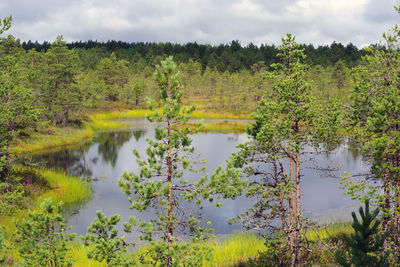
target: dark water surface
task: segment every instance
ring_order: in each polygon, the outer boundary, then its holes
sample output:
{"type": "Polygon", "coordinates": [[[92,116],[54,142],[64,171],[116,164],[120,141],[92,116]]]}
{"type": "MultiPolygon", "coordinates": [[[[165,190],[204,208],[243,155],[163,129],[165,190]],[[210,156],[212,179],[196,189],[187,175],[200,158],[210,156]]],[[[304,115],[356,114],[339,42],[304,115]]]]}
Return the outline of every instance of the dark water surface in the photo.
{"type": "MultiPolygon", "coordinates": [[[[45,160],[47,166],[53,168],[60,168],[72,174],[93,179],[92,185],[94,191],[90,200],[73,209],[68,217],[68,222],[72,227],[72,231],[81,234],[85,234],[88,227],[95,217],[96,210],[102,210],[107,216],[116,213],[121,214],[122,221],[127,221],[131,215],[146,219],[153,217],[150,213],[138,215],[135,211],[130,210],[127,196],[123,194],[117,184],[117,180],[121,177],[124,171],[138,172],[138,168],[132,151],[135,147],[143,156],[146,146],[145,137],[154,138],[153,126],[142,119],[129,120],[132,124],[131,130],[120,132],[105,132],[98,135],[91,144],[77,148],[39,156],[35,156],[35,160],[45,160]]],[[[338,187],[339,179],[326,177],[323,173],[307,168],[303,171],[302,184],[302,201],[303,209],[308,217],[321,219],[322,215],[330,220],[340,219],[343,214],[349,214],[349,208],[353,209],[359,202],[350,200],[349,196],[344,196],[338,187]]],[[[195,149],[207,162],[207,169],[210,174],[220,165],[224,165],[226,159],[236,150],[235,146],[239,143],[248,140],[246,134],[201,133],[193,136],[193,142],[195,149]]],[[[223,200],[223,208],[215,208],[214,204],[206,203],[203,211],[205,220],[210,220],[217,234],[228,234],[241,228],[240,224],[228,225],[226,221],[238,215],[250,206],[253,200],[242,197],[235,200],[223,200]]],[[[330,154],[320,154],[315,156],[315,164],[322,166],[338,166],[337,176],[343,175],[344,171],[355,173],[367,172],[368,168],[359,154],[343,145],[330,154]]],[[[315,165],[310,163],[310,167],[315,165]]]]}

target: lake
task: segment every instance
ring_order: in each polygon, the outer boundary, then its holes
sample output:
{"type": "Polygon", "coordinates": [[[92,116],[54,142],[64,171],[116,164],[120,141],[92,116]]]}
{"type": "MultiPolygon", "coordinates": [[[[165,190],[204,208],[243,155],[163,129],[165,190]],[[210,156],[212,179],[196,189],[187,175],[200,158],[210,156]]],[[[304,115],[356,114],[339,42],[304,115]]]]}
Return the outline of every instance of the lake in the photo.
{"type": "MultiPolygon", "coordinates": [[[[100,209],[108,216],[115,213],[121,214],[122,222],[127,221],[130,215],[134,215],[146,219],[154,217],[150,212],[140,214],[129,209],[129,203],[126,195],[122,193],[117,184],[118,180],[124,171],[138,172],[138,167],[132,151],[135,147],[143,156],[146,146],[145,137],[154,138],[153,126],[143,119],[128,120],[132,125],[131,129],[117,132],[103,132],[98,134],[90,144],[77,148],[51,153],[34,156],[34,161],[43,161],[47,167],[65,170],[70,174],[86,177],[92,180],[93,193],[91,198],[86,202],[68,209],[67,221],[72,227],[72,231],[81,234],[85,234],[88,226],[94,220],[96,211],[100,209]]],[[[350,218],[350,212],[359,206],[359,202],[351,200],[349,196],[344,196],[342,190],[338,189],[339,178],[328,177],[321,172],[311,169],[305,169],[301,180],[302,200],[302,207],[307,217],[322,221],[346,220],[350,218]]],[[[220,165],[224,165],[226,160],[236,149],[237,144],[249,140],[246,134],[200,133],[192,137],[196,153],[206,160],[207,169],[210,174],[220,165]]],[[[242,229],[240,224],[227,225],[227,220],[236,216],[252,205],[252,199],[241,197],[234,200],[222,200],[223,208],[217,208],[211,203],[204,203],[204,219],[212,222],[216,234],[228,234],[242,229]]],[[[315,161],[307,167],[311,167],[315,165],[323,167],[328,165],[337,167],[335,174],[339,177],[346,171],[353,173],[364,173],[368,171],[370,164],[363,162],[360,154],[343,144],[331,153],[314,154],[315,161]]]]}

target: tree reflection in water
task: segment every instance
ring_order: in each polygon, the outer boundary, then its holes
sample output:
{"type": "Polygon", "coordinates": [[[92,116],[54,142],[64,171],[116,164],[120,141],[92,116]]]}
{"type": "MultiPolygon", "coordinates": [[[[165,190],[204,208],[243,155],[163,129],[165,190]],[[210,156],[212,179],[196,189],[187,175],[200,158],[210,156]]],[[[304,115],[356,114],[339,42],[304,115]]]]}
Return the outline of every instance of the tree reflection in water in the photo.
{"type": "Polygon", "coordinates": [[[107,134],[104,134],[98,137],[95,141],[98,145],[98,153],[102,158],[103,161],[111,164],[114,169],[118,159],[118,153],[123,145],[130,140],[133,135],[137,141],[145,135],[145,131],[141,130],[136,130],[134,131],[115,132],[107,134]]]}

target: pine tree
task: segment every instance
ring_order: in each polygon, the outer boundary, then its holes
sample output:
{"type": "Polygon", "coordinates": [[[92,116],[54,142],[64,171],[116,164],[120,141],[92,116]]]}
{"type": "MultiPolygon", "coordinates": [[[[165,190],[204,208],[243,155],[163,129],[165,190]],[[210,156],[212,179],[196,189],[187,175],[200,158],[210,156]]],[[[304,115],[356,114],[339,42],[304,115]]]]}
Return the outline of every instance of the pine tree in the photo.
{"type": "MultiPolygon", "coordinates": [[[[400,139],[400,82],[399,78],[400,62],[400,29],[396,24],[389,33],[383,35],[384,42],[377,46],[371,46],[367,48],[368,54],[363,59],[365,63],[353,69],[353,88],[351,94],[351,109],[349,122],[354,139],[360,142],[363,155],[372,162],[371,171],[374,176],[382,180],[381,188],[368,187],[373,201],[379,204],[382,210],[383,218],[382,224],[385,231],[393,231],[388,239],[393,241],[392,245],[396,253],[400,253],[400,158],[400,149],[399,145],[400,139]]],[[[354,190],[361,187],[351,186],[347,193],[359,198],[364,190],[354,190]]],[[[347,186],[351,183],[346,179],[343,184],[347,186]]],[[[390,245],[386,242],[385,249],[390,245]]]]}
{"type": "Polygon", "coordinates": [[[151,122],[156,122],[155,131],[155,140],[147,139],[148,147],[146,151],[146,159],[141,160],[139,154],[135,151],[138,163],[141,168],[139,174],[129,173],[124,173],[123,180],[120,180],[119,185],[126,194],[134,196],[129,198],[131,208],[141,212],[149,210],[155,212],[157,218],[148,222],[132,217],[129,223],[125,225],[125,230],[129,232],[133,228],[141,232],[141,239],[149,241],[151,245],[146,257],[142,257],[142,263],[154,265],[161,264],[168,266],[189,265],[198,265],[210,252],[206,245],[190,244],[178,242],[180,235],[189,234],[193,237],[193,241],[200,241],[207,237],[207,233],[211,230],[202,224],[202,217],[200,212],[193,211],[194,206],[200,208],[202,196],[208,198],[210,194],[205,185],[207,177],[202,177],[195,182],[191,183],[184,176],[194,173],[202,172],[206,168],[194,169],[196,162],[192,161],[194,150],[189,133],[195,133],[201,128],[201,122],[197,123],[195,129],[190,129],[186,124],[195,108],[182,106],[181,102],[182,92],[182,86],[180,82],[180,74],[171,56],[157,66],[155,74],[159,89],[159,99],[160,109],[155,109],[155,103],[152,99],[148,101],[149,107],[154,110],[154,114],[146,117],[151,122]],[[191,211],[186,209],[191,206],[191,211]]]}
{"type": "Polygon", "coordinates": [[[127,77],[128,73],[128,67],[127,69],[128,62],[125,60],[118,60],[113,52],[109,58],[103,58],[99,63],[96,68],[96,73],[99,79],[103,81],[105,86],[104,87],[104,92],[101,92],[105,99],[114,101],[118,100],[119,92],[124,86],[128,81],[127,77]]]}
{"type": "Polygon", "coordinates": [[[54,205],[51,199],[45,199],[40,205],[40,211],[29,211],[28,218],[16,223],[17,230],[16,233],[15,241],[19,249],[20,255],[24,260],[25,265],[30,266],[44,266],[57,267],[72,266],[73,260],[69,254],[69,250],[67,243],[73,240],[76,235],[66,233],[68,226],[64,223],[64,219],[60,213],[62,210],[62,203],[54,205]]]}
{"type": "Polygon", "coordinates": [[[126,249],[128,245],[125,239],[121,237],[118,237],[118,231],[115,227],[121,219],[120,215],[115,214],[109,217],[105,216],[100,210],[96,212],[97,219],[88,227],[88,234],[81,237],[88,249],[87,255],[89,259],[93,259],[100,262],[106,261],[107,266],[132,266],[133,262],[127,255],[127,251],[126,249]]]}
{"type": "Polygon", "coordinates": [[[369,200],[365,200],[365,208],[360,207],[359,210],[361,221],[359,221],[354,211],[352,213],[353,221],[352,226],[355,232],[349,236],[344,237],[346,245],[349,250],[349,253],[343,253],[343,251],[337,251],[337,257],[338,263],[344,266],[369,267],[379,267],[389,266],[387,259],[389,255],[387,251],[384,255],[378,255],[387,236],[386,234],[380,235],[379,232],[379,228],[381,221],[377,219],[379,212],[376,208],[371,214],[369,208],[369,200]],[[350,254],[350,259],[346,258],[347,254],[350,254]]]}
{"type": "Polygon", "coordinates": [[[64,125],[66,124],[80,102],[80,93],[76,83],[76,75],[78,71],[77,66],[77,58],[75,52],[67,48],[66,43],[63,39],[63,36],[58,36],[56,40],[52,43],[51,47],[46,54],[46,77],[44,86],[42,88],[41,97],[47,110],[45,113],[48,119],[52,120],[54,125],[60,124],[64,125]]]}
{"type": "MultiPolygon", "coordinates": [[[[272,65],[273,72],[265,73],[265,77],[271,80],[273,86],[271,93],[267,91],[257,107],[257,111],[252,114],[254,121],[248,129],[249,134],[254,140],[240,146],[241,150],[233,155],[228,164],[229,177],[231,181],[237,183],[236,179],[235,168],[241,168],[251,178],[246,189],[246,194],[257,199],[253,207],[244,213],[240,218],[246,227],[253,228],[275,230],[283,232],[287,236],[289,254],[291,255],[290,266],[301,266],[302,220],[300,182],[302,174],[302,159],[306,146],[312,146],[318,151],[320,144],[334,140],[338,127],[340,117],[337,104],[331,103],[322,108],[311,95],[311,85],[306,80],[308,66],[303,63],[305,56],[303,51],[297,43],[292,35],[288,34],[286,38],[282,38],[282,44],[278,55],[281,59],[280,63],[272,65]],[[276,226],[276,219],[280,221],[280,226],[276,226]]],[[[217,176],[223,176],[223,173],[218,173],[217,176]]]]}

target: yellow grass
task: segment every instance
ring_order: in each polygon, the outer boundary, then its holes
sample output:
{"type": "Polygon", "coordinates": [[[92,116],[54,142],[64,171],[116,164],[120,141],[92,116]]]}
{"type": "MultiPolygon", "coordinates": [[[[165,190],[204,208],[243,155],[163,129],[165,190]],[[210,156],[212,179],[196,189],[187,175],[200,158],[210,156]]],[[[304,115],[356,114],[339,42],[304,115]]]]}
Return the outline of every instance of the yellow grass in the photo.
{"type": "Polygon", "coordinates": [[[197,111],[197,110],[193,112],[193,118],[202,118],[221,119],[251,119],[250,115],[248,114],[239,114],[223,113],[211,112],[207,112],[197,111]]]}
{"type": "Polygon", "coordinates": [[[210,260],[203,263],[203,266],[233,266],[238,263],[243,261],[247,261],[249,257],[253,258],[258,256],[260,251],[266,250],[264,243],[266,241],[260,238],[255,234],[251,233],[237,233],[232,235],[223,241],[213,241],[208,244],[214,249],[212,258],[210,260]]]}
{"type": "Polygon", "coordinates": [[[93,133],[93,129],[89,127],[85,127],[80,129],[73,127],[50,127],[45,130],[37,132],[33,132],[29,138],[25,139],[20,138],[15,140],[11,143],[10,150],[11,153],[21,154],[22,153],[30,153],[35,151],[44,150],[48,150],[59,147],[64,147],[72,145],[87,143],[92,142],[93,133]]]}
{"type": "MultiPolygon", "coordinates": [[[[259,238],[258,236],[252,233],[236,233],[229,236],[225,240],[221,241],[216,240],[208,241],[204,244],[213,248],[213,255],[209,261],[203,261],[203,267],[220,266],[234,266],[234,264],[247,261],[249,257],[257,257],[260,251],[264,251],[266,248],[264,244],[264,240],[259,238]]],[[[72,256],[76,262],[73,266],[76,267],[84,267],[88,266],[95,267],[105,267],[107,264],[94,261],[87,258],[86,250],[82,243],[75,243],[71,244],[72,252],[72,256]]],[[[142,252],[146,251],[146,247],[143,247],[138,250],[142,252]]]]}
{"type": "Polygon", "coordinates": [[[316,242],[319,241],[325,241],[329,239],[337,239],[341,237],[345,234],[348,235],[354,232],[354,230],[351,225],[352,224],[347,222],[347,223],[343,222],[345,223],[335,223],[329,224],[325,226],[317,227],[310,229],[305,233],[305,237],[307,240],[316,242]]]}

